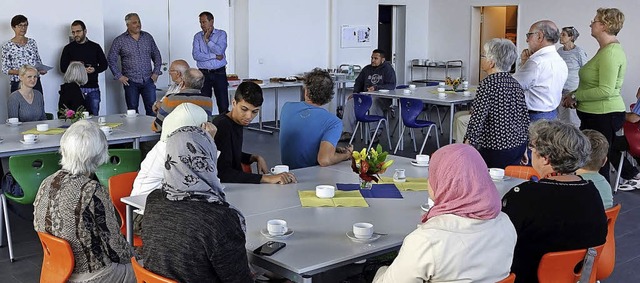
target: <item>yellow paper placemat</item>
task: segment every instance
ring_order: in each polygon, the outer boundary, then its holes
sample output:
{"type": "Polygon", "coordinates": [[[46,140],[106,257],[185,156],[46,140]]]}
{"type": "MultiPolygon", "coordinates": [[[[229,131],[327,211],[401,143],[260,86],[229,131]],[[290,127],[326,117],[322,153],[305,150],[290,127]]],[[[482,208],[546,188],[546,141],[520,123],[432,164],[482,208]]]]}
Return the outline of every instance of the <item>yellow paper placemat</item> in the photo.
{"type": "Polygon", "coordinates": [[[122,122],[116,122],[112,123],[106,123],[105,126],[108,126],[112,128],[115,128],[123,124],[122,122]]]}
{"type": "Polygon", "coordinates": [[[28,130],[21,133],[22,134],[33,134],[40,135],[38,134],[51,135],[56,135],[64,133],[66,129],[60,128],[50,128],[49,130],[45,131],[39,131],[35,128],[28,130]]]}
{"type": "Polygon", "coordinates": [[[406,181],[402,183],[394,182],[392,177],[381,177],[381,183],[391,183],[395,184],[398,189],[402,191],[409,191],[407,190],[416,191],[426,191],[427,189],[428,178],[406,178],[406,181]]]}
{"type": "MultiPolygon", "coordinates": [[[[443,93],[452,94],[454,94],[458,93],[462,95],[463,95],[463,92],[456,92],[451,90],[447,90],[443,93]]],[[[474,91],[475,93],[477,89],[475,88],[469,88],[467,90],[473,93],[474,91]]],[[[433,94],[438,94],[437,88],[436,90],[431,90],[430,92],[433,94]]]]}
{"type": "Polygon", "coordinates": [[[353,191],[344,191],[336,190],[334,198],[323,199],[316,197],[315,191],[308,190],[310,191],[298,191],[302,207],[368,207],[369,205],[362,196],[359,190],[353,191]]]}

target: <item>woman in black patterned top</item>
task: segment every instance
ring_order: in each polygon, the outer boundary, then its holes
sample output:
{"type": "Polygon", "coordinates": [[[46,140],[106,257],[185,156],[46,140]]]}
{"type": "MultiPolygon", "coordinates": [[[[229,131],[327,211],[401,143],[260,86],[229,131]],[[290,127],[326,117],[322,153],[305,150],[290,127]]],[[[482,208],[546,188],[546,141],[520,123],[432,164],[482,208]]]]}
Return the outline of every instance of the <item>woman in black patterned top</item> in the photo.
{"type": "Polygon", "coordinates": [[[481,67],[488,75],[480,84],[476,97],[472,104],[473,109],[464,141],[476,147],[487,164],[489,168],[503,168],[509,165],[518,164],[526,149],[527,131],[529,124],[529,119],[523,90],[520,85],[508,72],[517,57],[516,47],[510,40],[495,38],[485,44],[481,67]]]}
{"type": "Polygon", "coordinates": [[[45,232],[65,240],[70,243],[74,256],[74,269],[68,282],[110,283],[115,282],[132,283],[136,280],[130,261],[134,252],[121,233],[115,210],[107,191],[96,179],[94,173],[98,166],[108,161],[107,141],[105,136],[95,123],[87,120],[83,120],[75,123],[65,131],[60,140],[60,148],[62,169],[45,179],[40,186],[34,202],[34,229],[39,232],[45,232]]]}

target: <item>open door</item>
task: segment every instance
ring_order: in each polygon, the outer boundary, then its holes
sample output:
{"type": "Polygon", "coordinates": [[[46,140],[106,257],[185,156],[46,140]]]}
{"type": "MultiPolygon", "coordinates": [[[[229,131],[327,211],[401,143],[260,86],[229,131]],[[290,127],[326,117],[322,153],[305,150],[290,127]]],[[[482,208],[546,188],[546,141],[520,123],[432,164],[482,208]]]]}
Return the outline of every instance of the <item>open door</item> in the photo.
{"type": "Polygon", "coordinates": [[[402,5],[380,5],[378,19],[379,19],[378,30],[378,48],[387,52],[386,59],[388,61],[393,65],[396,75],[397,84],[403,84],[407,81],[405,77],[406,69],[405,49],[406,43],[406,6],[402,5]]]}

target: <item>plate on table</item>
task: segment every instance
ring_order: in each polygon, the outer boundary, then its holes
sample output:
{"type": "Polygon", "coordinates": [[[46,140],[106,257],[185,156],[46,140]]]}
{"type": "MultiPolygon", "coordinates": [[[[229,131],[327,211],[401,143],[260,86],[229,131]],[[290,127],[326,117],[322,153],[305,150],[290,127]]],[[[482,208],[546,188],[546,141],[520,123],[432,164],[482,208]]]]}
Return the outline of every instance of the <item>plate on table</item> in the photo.
{"type": "Polygon", "coordinates": [[[15,123],[5,123],[9,126],[18,126],[22,124],[24,122],[19,122],[15,123]]]}
{"type": "Polygon", "coordinates": [[[260,233],[266,238],[270,239],[283,240],[289,238],[294,232],[292,229],[288,228],[287,232],[284,233],[286,234],[280,235],[271,235],[266,228],[264,228],[260,230],[260,233]]]}
{"type": "Polygon", "coordinates": [[[20,140],[21,143],[27,145],[31,145],[37,143],[38,140],[31,141],[29,142],[22,140],[20,140]]]}
{"type": "Polygon", "coordinates": [[[381,89],[379,90],[378,91],[378,92],[383,93],[389,93],[390,91],[386,89],[381,89]]]}
{"type": "Polygon", "coordinates": [[[428,163],[424,164],[418,163],[417,161],[413,160],[412,159],[411,163],[413,166],[420,167],[428,167],[429,165],[428,163]]]}
{"type": "Polygon", "coordinates": [[[136,113],[135,115],[131,115],[123,114],[122,117],[129,118],[134,118],[138,116],[140,114],[136,113]]]}
{"type": "Polygon", "coordinates": [[[381,236],[381,234],[375,233],[373,233],[372,237],[367,239],[356,238],[352,231],[348,231],[347,233],[346,231],[346,236],[351,240],[358,243],[369,243],[378,240],[381,236]]]}
{"type": "Polygon", "coordinates": [[[499,179],[490,178],[493,180],[491,181],[498,182],[505,181],[511,179],[511,177],[510,176],[506,176],[506,174],[503,178],[499,179]]]}
{"type": "Polygon", "coordinates": [[[431,201],[430,197],[427,202],[428,203],[424,203],[420,205],[420,207],[423,211],[427,212],[429,211],[432,206],[433,208],[434,203],[432,199],[431,201]]]}

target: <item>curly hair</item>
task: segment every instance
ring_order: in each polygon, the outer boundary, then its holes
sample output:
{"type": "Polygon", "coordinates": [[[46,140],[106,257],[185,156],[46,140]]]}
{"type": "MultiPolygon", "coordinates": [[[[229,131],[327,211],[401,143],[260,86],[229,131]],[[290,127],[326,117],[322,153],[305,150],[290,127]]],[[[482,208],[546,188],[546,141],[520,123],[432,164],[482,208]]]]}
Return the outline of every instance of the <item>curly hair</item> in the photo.
{"type": "Polygon", "coordinates": [[[600,8],[597,10],[596,17],[597,21],[601,22],[606,28],[607,33],[611,35],[617,35],[622,28],[624,23],[625,17],[623,13],[619,9],[615,8],[600,8]]]}
{"type": "Polygon", "coordinates": [[[319,68],[314,68],[311,72],[307,73],[304,78],[305,80],[305,88],[307,92],[308,97],[314,104],[321,105],[327,104],[330,100],[331,101],[334,95],[334,84],[333,80],[327,71],[323,70],[319,68]]]}
{"type": "Polygon", "coordinates": [[[591,145],[588,139],[579,129],[572,125],[556,120],[539,120],[532,124],[529,129],[530,148],[535,148],[540,156],[548,158],[551,166],[555,172],[562,173],[571,173],[584,166],[589,158],[591,151],[591,145]]]}

